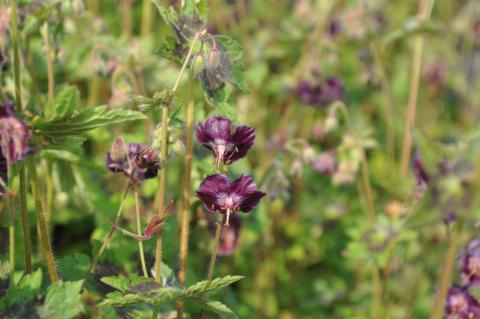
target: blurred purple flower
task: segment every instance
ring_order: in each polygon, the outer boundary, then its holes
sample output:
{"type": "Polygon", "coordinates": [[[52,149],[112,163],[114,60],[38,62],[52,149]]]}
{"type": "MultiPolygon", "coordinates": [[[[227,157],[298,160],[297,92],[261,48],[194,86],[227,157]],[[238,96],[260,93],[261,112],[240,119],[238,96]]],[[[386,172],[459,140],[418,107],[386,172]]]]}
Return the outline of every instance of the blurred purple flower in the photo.
{"type": "Polygon", "coordinates": [[[159,169],[159,161],[156,152],[151,149],[135,143],[125,144],[122,138],[117,138],[115,142],[112,145],[110,152],[107,153],[106,166],[111,172],[122,172],[134,181],[140,181],[151,178],[156,177],[159,169]]]}
{"type": "Polygon", "coordinates": [[[413,170],[416,180],[416,185],[415,185],[413,193],[415,197],[419,199],[423,197],[429,181],[429,176],[423,165],[421,157],[419,153],[420,152],[416,152],[413,159],[413,170]]]}
{"type": "Polygon", "coordinates": [[[329,105],[336,100],[340,99],[344,95],[344,90],[343,85],[340,79],[336,77],[329,77],[323,84],[319,85],[314,85],[309,82],[305,80],[300,81],[297,87],[297,93],[302,102],[305,104],[317,107],[324,107],[329,105]]]}
{"type": "Polygon", "coordinates": [[[27,125],[15,116],[15,112],[13,108],[13,103],[9,101],[2,106],[0,106],[0,145],[3,155],[6,159],[8,164],[11,164],[24,158],[27,154],[29,150],[29,140],[30,134],[27,125]]]}
{"type": "Polygon", "coordinates": [[[220,174],[214,174],[206,177],[200,185],[199,189],[197,192],[197,197],[203,202],[205,209],[211,212],[219,212],[226,215],[225,225],[229,226],[229,220],[230,214],[239,211],[247,213],[254,209],[260,200],[265,194],[257,189],[256,184],[250,176],[243,175],[231,182],[226,175],[220,174]]]}
{"type": "Polygon", "coordinates": [[[476,286],[480,284],[480,239],[477,239],[470,242],[460,261],[461,272],[462,278],[466,285],[471,286],[476,286]]]}
{"type": "MultiPolygon", "coordinates": [[[[241,218],[236,214],[230,215],[230,221],[229,226],[222,226],[218,255],[223,256],[227,256],[232,255],[238,246],[240,231],[242,224],[241,218]]],[[[212,214],[207,214],[207,218],[210,232],[213,236],[215,233],[215,216],[212,214]]],[[[227,222],[225,214],[223,217],[223,223],[227,222]]]]}
{"type": "Polygon", "coordinates": [[[480,305],[476,299],[467,291],[467,289],[456,286],[453,286],[449,289],[446,301],[445,313],[447,319],[465,319],[480,318],[480,305]]]}
{"type": "Polygon", "coordinates": [[[330,22],[328,33],[328,34],[331,38],[335,38],[342,30],[342,26],[341,21],[337,18],[333,18],[330,22]]]}
{"type": "Polygon", "coordinates": [[[232,124],[229,119],[219,116],[215,116],[209,118],[206,122],[198,125],[196,133],[198,141],[207,148],[211,150],[215,156],[217,165],[221,163],[230,164],[239,159],[245,157],[248,151],[253,145],[255,141],[255,129],[244,125],[238,125],[232,134],[232,124]]]}
{"type": "Polygon", "coordinates": [[[322,174],[327,176],[331,176],[334,172],[336,168],[336,160],[335,153],[332,151],[328,151],[322,153],[315,156],[311,162],[312,168],[316,171],[322,174]]]}
{"type": "Polygon", "coordinates": [[[438,61],[431,65],[430,65],[426,72],[425,76],[428,83],[433,86],[437,86],[437,87],[441,86],[445,83],[448,71],[448,67],[446,63],[443,61],[438,61]]]}

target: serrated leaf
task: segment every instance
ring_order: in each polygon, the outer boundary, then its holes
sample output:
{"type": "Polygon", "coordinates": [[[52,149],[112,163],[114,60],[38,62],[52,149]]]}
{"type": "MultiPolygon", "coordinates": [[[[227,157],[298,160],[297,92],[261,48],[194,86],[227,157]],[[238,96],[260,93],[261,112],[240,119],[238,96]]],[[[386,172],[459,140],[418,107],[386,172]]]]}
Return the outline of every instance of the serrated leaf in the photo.
{"type": "Polygon", "coordinates": [[[143,292],[133,293],[129,293],[123,294],[120,292],[109,293],[106,299],[101,302],[99,306],[123,306],[127,305],[136,304],[146,303],[152,305],[156,305],[160,304],[174,301],[180,297],[184,296],[185,294],[184,290],[178,288],[168,287],[163,287],[143,292]]]}
{"type": "Polygon", "coordinates": [[[80,302],[80,294],[84,280],[78,281],[58,281],[48,287],[45,299],[44,305],[37,310],[41,318],[58,319],[68,319],[76,317],[81,310],[79,306],[80,302]]]}
{"type": "Polygon", "coordinates": [[[123,275],[119,275],[121,276],[115,276],[101,277],[100,281],[122,292],[126,292],[130,285],[130,281],[129,278],[123,275]]]}
{"type": "Polygon", "coordinates": [[[178,20],[178,15],[176,11],[173,8],[166,5],[160,0],[152,0],[152,3],[154,3],[163,19],[168,25],[172,26],[176,24],[178,20]]]}
{"type": "Polygon", "coordinates": [[[0,300],[0,309],[2,309],[12,305],[19,304],[25,304],[29,301],[35,298],[35,297],[39,292],[42,282],[42,273],[40,269],[30,274],[24,275],[16,285],[10,285],[5,295],[0,300]]]}
{"type": "Polygon", "coordinates": [[[244,278],[244,276],[234,276],[228,275],[228,276],[216,278],[211,281],[205,280],[206,281],[201,281],[187,288],[186,293],[190,296],[199,296],[209,292],[211,292],[225,287],[244,278]]]}
{"type": "Polygon", "coordinates": [[[62,279],[67,280],[79,280],[83,278],[85,274],[88,270],[91,262],[90,257],[84,254],[77,253],[72,256],[66,256],[63,258],[58,260],[58,269],[60,273],[62,279]]]}
{"type": "Polygon", "coordinates": [[[73,113],[80,103],[80,94],[78,88],[74,86],[66,86],[59,92],[55,98],[48,102],[45,107],[45,118],[48,120],[52,120],[70,117],[73,113]]]}
{"type": "Polygon", "coordinates": [[[45,120],[42,119],[32,122],[30,126],[41,134],[48,137],[60,137],[80,135],[90,130],[97,128],[128,121],[146,119],[146,116],[140,112],[126,109],[119,108],[111,109],[105,105],[89,109],[85,109],[79,113],[73,115],[67,119],[45,120]]]}
{"type": "Polygon", "coordinates": [[[207,102],[214,107],[218,114],[226,117],[230,119],[234,122],[238,122],[237,115],[234,98],[228,91],[225,87],[221,89],[213,92],[207,96],[207,102]]]}
{"type": "Polygon", "coordinates": [[[218,301],[210,300],[203,298],[196,297],[190,299],[202,306],[206,309],[210,311],[214,312],[226,318],[238,319],[238,316],[229,308],[224,304],[218,301]]]}

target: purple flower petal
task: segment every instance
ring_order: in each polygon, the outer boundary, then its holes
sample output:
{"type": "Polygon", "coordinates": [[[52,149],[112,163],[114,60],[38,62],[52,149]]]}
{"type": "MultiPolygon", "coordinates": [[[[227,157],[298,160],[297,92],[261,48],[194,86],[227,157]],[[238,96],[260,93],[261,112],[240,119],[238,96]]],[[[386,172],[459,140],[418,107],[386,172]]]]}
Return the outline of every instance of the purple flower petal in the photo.
{"type": "Polygon", "coordinates": [[[231,122],[229,119],[219,116],[215,116],[209,118],[205,123],[201,124],[197,127],[197,138],[199,142],[210,148],[215,141],[222,141],[226,144],[230,138],[231,130],[231,122]]]}
{"type": "Polygon", "coordinates": [[[230,163],[242,158],[245,157],[249,150],[253,145],[255,141],[255,129],[244,125],[239,125],[236,129],[230,140],[230,142],[235,146],[226,152],[225,157],[226,162],[230,163]]]}
{"type": "Polygon", "coordinates": [[[476,299],[469,293],[467,289],[456,286],[452,286],[448,291],[446,303],[445,308],[446,318],[457,319],[462,319],[479,318],[480,314],[480,305],[476,299]]]}
{"type": "Polygon", "coordinates": [[[220,195],[228,193],[229,181],[226,175],[220,174],[208,175],[201,184],[197,193],[198,198],[203,202],[204,206],[209,212],[221,211],[219,199],[220,195]]]}
{"type": "Polygon", "coordinates": [[[478,286],[480,283],[480,240],[477,239],[470,242],[467,248],[461,258],[460,261],[461,276],[465,284],[469,286],[478,286]]]}
{"type": "Polygon", "coordinates": [[[12,102],[8,102],[0,107],[0,144],[3,154],[7,161],[7,163],[13,163],[23,159],[27,154],[29,150],[29,140],[30,134],[27,125],[18,118],[15,115],[12,102]]]}
{"type": "MultiPolygon", "coordinates": [[[[206,209],[211,212],[219,211],[219,212],[227,215],[235,212],[239,210],[244,212],[248,212],[255,208],[259,201],[265,194],[257,189],[256,185],[250,176],[242,176],[234,181],[230,182],[226,176],[221,174],[215,174],[207,177],[201,184],[197,194],[198,198],[202,201],[206,209]]],[[[227,224],[228,222],[228,215],[227,217],[227,224]]]]}
{"type": "Polygon", "coordinates": [[[238,200],[237,205],[242,212],[249,212],[255,208],[262,197],[266,194],[258,190],[256,184],[250,176],[243,175],[235,180],[230,184],[229,191],[230,194],[238,196],[238,200]]]}

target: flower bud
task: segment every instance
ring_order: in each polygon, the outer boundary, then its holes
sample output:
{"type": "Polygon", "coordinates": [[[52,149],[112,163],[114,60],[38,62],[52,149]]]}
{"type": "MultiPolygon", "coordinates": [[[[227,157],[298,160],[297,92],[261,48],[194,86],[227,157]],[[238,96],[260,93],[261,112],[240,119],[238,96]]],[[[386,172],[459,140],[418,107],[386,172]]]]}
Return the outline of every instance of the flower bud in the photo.
{"type": "Polygon", "coordinates": [[[122,161],[126,159],[126,155],[127,155],[125,150],[126,148],[124,141],[121,137],[117,137],[117,138],[113,144],[112,144],[110,152],[110,156],[113,161],[122,161]]]}
{"type": "Polygon", "coordinates": [[[200,54],[195,55],[192,60],[190,66],[193,73],[196,74],[200,73],[201,71],[204,67],[204,59],[202,55],[200,54]]]}
{"type": "Polygon", "coordinates": [[[205,63],[205,68],[209,70],[213,70],[217,68],[220,64],[220,61],[221,53],[218,49],[218,48],[214,46],[208,52],[206,56],[205,63]]]}
{"type": "Polygon", "coordinates": [[[333,115],[330,115],[326,118],[324,128],[325,126],[325,130],[327,133],[330,132],[334,131],[338,126],[338,122],[337,118],[333,115]]]}

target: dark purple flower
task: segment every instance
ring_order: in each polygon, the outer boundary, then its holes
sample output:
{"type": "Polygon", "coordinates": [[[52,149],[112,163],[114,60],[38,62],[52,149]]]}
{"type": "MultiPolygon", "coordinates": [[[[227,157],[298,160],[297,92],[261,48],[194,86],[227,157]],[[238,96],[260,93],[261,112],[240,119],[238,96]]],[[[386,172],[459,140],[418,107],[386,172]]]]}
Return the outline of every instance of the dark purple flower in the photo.
{"type": "Polygon", "coordinates": [[[299,97],[302,101],[305,104],[317,107],[324,107],[329,105],[336,100],[340,99],[344,93],[343,85],[340,79],[336,77],[329,77],[323,84],[319,85],[314,85],[304,80],[300,81],[297,87],[297,93],[299,97]]]}
{"type": "Polygon", "coordinates": [[[219,116],[215,116],[209,118],[206,122],[198,125],[196,133],[198,141],[213,152],[217,165],[223,163],[228,165],[237,160],[245,157],[248,151],[253,145],[255,141],[255,129],[244,125],[238,125],[232,134],[232,124],[229,119],[219,116]]]}
{"type": "Polygon", "coordinates": [[[333,18],[330,22],[328,33],[328,34],[331,38],[335,38],[342,30],[342,26],[341,21],[337,18],[333,18]]]}
{"type": "Polygon", "coordinates": [[[265,194],[257,189],[256,184],[250,176],[243,175],[231,182],[226,175],[220,174],[214,174],[206,177],[201,184],[197,193],[198,198],[203,202],[205,209],[211,212],[219,212],[226,215],[226,220],[225,225],[229,226],[229,218],[230,214],[239,211],[247,213],[254,209],[260,200],[265,194]]]}
{"type": "Polygon", "coordinates": [[[0,107],[0,147],[4,156],[9,164],[10,164],[23,159],[27,154],[29,150],[29,140],[30,134],[27,125],[14,115],[15,113],[12,102],[8,102],[1,106],[0,107]]]}
{"type": "Polygon", "coordinates": [[[452,286],[449,290],[447,296],[445,311],[446,317],[448,319],[467,319],[480,318],[480,305],[476,299],[467,291],[467,289],[456,286],[452,286]]]}
{"type": "MultiPolygon", "coordinates": [[[[236,214],[230,216],[229,226],[222,225],[220,241],[218,255],[223,256],[227,256],[232,255],[238,246],[240,231],[242,224],[241,218],[236,214]]],[[[215,233],[215,216],[212,214],[207,214],[207,218],[210,232],[213,236],[215,233]]],[[[224,225],[226,221],[226,217],[224,214],[223,220],[224,225]]]]}
{"type": "Polygon", "coordinates": [[[413,159],[413,170],[416,180],[416,184],[413,192],[415,197],[418,198],[422,198],[425,191],[427,187],[429,180],[429,176],[423,165],[421,157],[419,153],[420,152],[416,152],[413,159]]]}
{"type": "Polygon", "coordinates": [[[151,149],[135,143],[125,144],[122,138],[117,138],[115,142],[112,145],[110,152],[107,153],[106,166],[111,172],[122,172],[134,181],[139,181],[151,178],[156,177],[159,169],[159,161],[156,152],[151,149]]]}
{"type": "Polygon", "coordinates": [[[471,286],[476,286],[480,284],[480,239],[477,239],[470,242],[460,261],[461,272],[462,278],[466,285],[471,286]]]}

